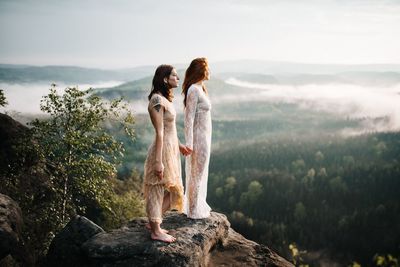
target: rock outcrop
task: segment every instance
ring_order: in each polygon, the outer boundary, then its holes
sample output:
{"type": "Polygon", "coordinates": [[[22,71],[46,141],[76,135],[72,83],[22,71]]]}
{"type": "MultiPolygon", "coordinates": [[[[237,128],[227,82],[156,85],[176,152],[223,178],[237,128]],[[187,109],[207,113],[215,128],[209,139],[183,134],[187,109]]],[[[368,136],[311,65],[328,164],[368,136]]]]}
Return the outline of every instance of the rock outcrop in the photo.
{"type": "Polygon", "coordinates": [[[24,244],[21,232],[23,223],[22,214],[21,210],[16,202],[9,197],[3,194],[0,194],[0,260],[9,255],[14,259],[19,262],[24,266],[28,266],[32,264],[32,260],[30,255],[27,250],[24,244]]]}
{"type": "Polygon", "coordinates": [[[7,171],[7,169],[14,166],[32,164],[25,161],[22,165],[19,158],[19,156],[15,148],[17,146],[21,143],[21,140],[27,132],[28,128],[20,123],[14,120],[9,116],[5,114],[0,113],[0,175],[7,171]]]}
{"type": "Polygon", "coordinates": [[[55,237],[51,245],[47,259],[48,266],[138,266],[294,266],[292,264],[266,247],[246,239],[232,229],[225,215],[213,212],[209,218],[200,220],[192,220],[181,214],[171,212],[166,215],[162,228],[169,229],[170,233],[177,238],[176,242],[169,244],[151,240],[149,232],[145,227],[147,219],[143,218],[134,219],[124,227],[106,232],[87,219],[79,216],[70,221],[66,227],[55,237]]]}

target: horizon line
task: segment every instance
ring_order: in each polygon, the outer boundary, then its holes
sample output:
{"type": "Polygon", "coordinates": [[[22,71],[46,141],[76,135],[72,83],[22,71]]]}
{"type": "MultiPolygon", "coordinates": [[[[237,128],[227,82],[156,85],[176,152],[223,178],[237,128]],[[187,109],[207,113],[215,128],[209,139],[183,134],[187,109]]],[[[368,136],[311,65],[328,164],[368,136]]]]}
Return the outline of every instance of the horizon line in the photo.
{"type": "MultiPolygon", "coordinates": [[[[256,62],[261,63],[284,64],[288,64],[311,65],[334,66],[366,66],[377,65],[375,66],[384,65],[389,65],[400,66],[400,63],[387,62],[373,63],[327,63],[305,62],[280,60],[249,59],[233,59],[231,60],[226,60],[208,61],[212,64],[230,63],[237,62],[256,62]]],[[[0,62],[0,67],[6,65],[24,67],[75,67],[85,69],[89,69],[106,70],[110,71],[139,68],[154,67],[160,64],[148,64],[128,66],[107,68],[90,65],[61,64],[43,64],[21,63],[14,63],[0,62]]],[[[187,65],[188,63],[180,63],[174,63],[171,65],[176,66],[187,65]]]]}

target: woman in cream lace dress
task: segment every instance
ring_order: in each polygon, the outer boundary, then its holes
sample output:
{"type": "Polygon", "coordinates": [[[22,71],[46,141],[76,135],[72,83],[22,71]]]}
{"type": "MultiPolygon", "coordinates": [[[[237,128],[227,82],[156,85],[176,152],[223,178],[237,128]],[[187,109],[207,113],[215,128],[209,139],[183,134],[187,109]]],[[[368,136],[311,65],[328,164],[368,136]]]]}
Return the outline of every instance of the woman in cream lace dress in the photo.
{"type": "Polygon", "coordinates": [[[176,125],[176,112],[172,102],[173,95],[172,90],[178,86],[179,78],[175,69],[169,65],[162,65],[157,68],[152,83],[152,90],[149,96],[149,100],[148,111],[156,133],[154,142],[150,145],[145,163],[144,172],[144,182],[143,189],[146,202],[146,211],[149,221],[148,227],[151,231],[151,239],[166,242],[174,242],[175,238],[167,233],[169,232],[160,227],[163,214],[170,209],[175,209],[182,213],[183,207],[183,188],[181,176],[181,171],[180,152],[186,155],[187,153],[186,147],[180,144],[177,136],[176,125]]]}
{"type": "Polygon", "coordinates": [[[206,88],[202,82],[209,79],[208,63],[206,58],[197,58],[192,61],[185,74],[185,79],[183,84],[183,88],[185,111],[185,131],[186,145],[190,155],[186,157],[185,172],[186,176],[185,183],[184,212],[189,218],[198,219],[209,217],[211,209],[206,200],[207,192],[208,170],[210,154],[212,126],[211,119],[211,105],[206,88]]]}

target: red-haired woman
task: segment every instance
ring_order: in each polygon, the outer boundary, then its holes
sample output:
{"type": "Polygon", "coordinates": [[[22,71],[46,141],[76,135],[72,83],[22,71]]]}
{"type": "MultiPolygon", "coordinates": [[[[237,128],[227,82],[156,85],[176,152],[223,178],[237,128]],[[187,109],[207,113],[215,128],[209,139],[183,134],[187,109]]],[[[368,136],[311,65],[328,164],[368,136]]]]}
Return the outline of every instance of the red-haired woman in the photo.
{"type": "Polygon", "coordinates": [[[152,85],[152,89],[148,97],[149,101],[148,110],[156,134],[154,142],[150,145],[145,163],[144,172],[144,194],[146,202],[146,211],[149,221],[148,227],[151,231],[151,239],[166,242],[174,242],[175,238],[167,233],[169,232],[160,227],[163,214],[170,209],[175,209],[182,213],[183,205],[183,188],[181,176],[181,165],[179,152],[186,155],[187,153],[186,147],[180,144],[177,136],[176,125],[176,112],[172,103],[173,95],[173,89],[177,87],[179,82],[179,78],[175,69],[169,65],[161,65],[157,69],[153,78],[152,85]]]}
{"type": "Polygon", "coordinates": [[[185,112],[185,129],[186,147],[190,154],[186,159],[185,172],[186,176],[185,183],[184,212],[189,218],[198,219],[209,217],[211,209],[206,201],[207,190],[208,172],[210,153],[212,127],[211,118],[211,104],[204,81],[209,80],[210,76],[207,58],[197,58],[192,61],[185,74],[185,78],[183,84],[183,89],[185,112]]]}

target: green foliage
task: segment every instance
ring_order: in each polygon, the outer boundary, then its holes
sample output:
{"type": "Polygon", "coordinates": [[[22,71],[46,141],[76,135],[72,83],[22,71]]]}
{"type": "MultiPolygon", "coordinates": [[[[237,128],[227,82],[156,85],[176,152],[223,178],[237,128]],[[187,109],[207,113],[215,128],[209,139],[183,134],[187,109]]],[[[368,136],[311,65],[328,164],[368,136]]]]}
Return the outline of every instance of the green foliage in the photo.
{"type": "Polygon", "coordinates": [[[210,164],[208,199],[212,207],[229,215],[233,228],[248,238],[273,247],[282,255],[289,257],[287,245],[294,242],[310,251],[317,251],[324,249],[332,253],[332,258],[342,258],[341,264],[356,260],[362,264],[370,265],[371,256],[380,250],[395,255],[398,245],[400,217],[400,205],[398,194],[400,187],[400,167],[398,157],[400,153],[400,133],[379,133],[348,138],[324,137],[308,140],[288,139],[271,139],[250,144],[237,145],[213,151],[210,164]],[[244,218],[251,218],[253,222],[252,226],[246,225],[244,218]],[[232,179],[228,177],[235,177],[234,186],[227,186],[232,179]],[[376,147],[380,147],[381,154],[376,152],[376,147]],[[232,206],[231,200],[237,200],[232,206]]]}
{"type": "Polygon", "coordinates": [[[321,151],[317,151],[315,154],[315,161],[318,162],[322,162],[324,159],[324,155],[321,151]]]}
{"type": "Polygon", "coordinates": [[[66,88],[62,94],[58,94],[54,84],[50,92],[41,102],[41,108],[48,116],[43,120],[36,119],[31,122],[31,128],[13,144],[14,152],[6,170],[1,170],[0,175],[5,176],[1,192],[8,194],[18,202],[23,212],[25,225],[24,236],[36,258],[40,259],[45,253],[53,237],[74,215],[79,214],[86,216],[107,229],[121,225],[134,217],[143,215],[143,205],[139,192],[140,179],[137,173],[125,176],[124,182],[117,179],[117,168],[126,152],[125,146],[134,139],[134,119],[126,104],[120,99],[104,102],[100,97],[93,95],[91,89],[82,91],[77,88],[66,88]],[[116,139],[110,132],[118,132],[119,136],[124,142],[116,139]]]}
{"type": "Polygon", "coordinates": [[[301,202],[297,202],[294,209],[294,217],[296,221],[301,221],[306,218],[307,214],[306,213],[306,209],[303,203],[301,202]]]}
{"type": "Polygon", "coordinates": [[[49,93],[41,102],[41,110],[50,115],[48,120],[35,120],[31,122],[34,139],[38,141],[41,155],[46,159],[47,165],[53,175],[52,180],[53,189],[56,193],[55,221],[59,222],[60,226],[66,223],[76,212],[85,213],[86,209],[90,207],[110,210],[112,190],[109,183],[109,178],[115,175],[116,167],[124,151],[123,144],[117,141],[103,130],[106,123],[120,120],[128,135],[133,137],[133,118],[121,98],[105,104],[98,96],[90,95],[91,89],[82,91],[77,88],[66,88],[63,95],[58,95],[54,84],[49,93]]]}
{"type": "Polygon", "coordinates": [[[291,243],[289,246],[289,249],[290,251],[293,264],[300,267],[309,267],[309,265],[304,263],[303,255],[307,253],[306,251],[300,251],[295,243],[291,243]]]}
{"type": "Polygon", "coordinates": [[[334,178],[333,178],[329,181],[329,185],[332,191],[336,193],[346,193],[348,190],[347,184],[343,181],[342,177],[338,176],[334,178]]]}
{"type": "Polygon", "coordinates": [[[217,198],[221,198],[223,196],[224,192],[223,188],[221,187],[217,187],[215,191],[215,194],[217,198]]]}
{"type": "Polygon", "coordinates": [[[6,98],[2,89],[0,89],[0,106],[4,107],[5,106],[8,104],[6,100],[6,98]]]}
{"type": "Polygon", "coordinates": [[[399,265],[398,259],[390,254],[385,255],[376,254],[373,258],[375,265],[379,267],[379,266],[386,267],[398,267],[399,265]]]}
{"type": "Polygon", "coordinates": [[[257,181],[253,181],[248,185],[248,189],[247,192],[243,192],[240,197],[240,205],[243,209],[244,208],[247,206],[254,205],[259,199],[259,198],[263,192],[263,188],[261,184],[257,181]]]}
{"type": "Polygon", "coordinates": [[[123,180],[116,179],[112,179],[113,187],[116,193],[111,196],[110,207],[112,208],[103,210],[102,215],[103,218],[102,225],[105,230],[114,229],[120,227],[125,224],[130,220],[136,217],[145,215],[143,199],[137,190],[131,190],[138,186],[138,181],[135,181],[135,177],[137,177],[137,174],[133,174],[130,178],[123,180]]]}
{"type": "Polygon", "coordinates": [[[348,266],[350,267],[361,267],[361,264],[355,261],[354,260],[351,264],[351,265],[348,266]]]}
{"type": "Polygon", "coordinates": [[[224,186],[226,190],[231,191],[235,188],[237,181],[236,183],[236,178],[232,176],[228,177],[227,176],[226,181],[225,186],[224,186]]]}
{"type": "Polygon", "coordinates": [[[377,155],[379,156],[384,153],[387,149],[387,147],[385,143],[385,142],[382,141],[380,142],[374,146],[374,149],[377,155]]]}

